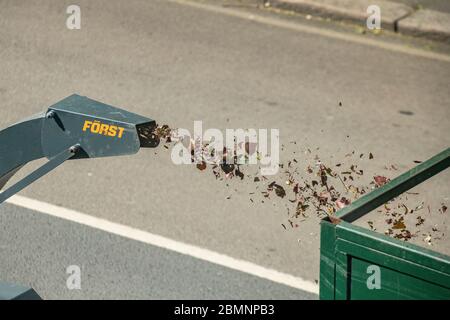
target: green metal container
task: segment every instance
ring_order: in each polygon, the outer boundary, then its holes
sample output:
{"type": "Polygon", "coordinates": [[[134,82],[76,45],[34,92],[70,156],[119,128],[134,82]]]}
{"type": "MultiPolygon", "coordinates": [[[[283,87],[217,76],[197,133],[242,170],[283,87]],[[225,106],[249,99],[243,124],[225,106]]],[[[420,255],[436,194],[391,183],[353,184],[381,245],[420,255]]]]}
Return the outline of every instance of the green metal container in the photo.
{"type": "Polygon", "coordinates": [[[328,217],[321,221],[320,276],[320,299],[342,299],[346,300],[369,299],[450,299],[450,257],[424,248],[395,239],[391,237],[351,224],[357,219],[450,166],[450,147],[439,154],[414,168],[381,187],[362,197],[349,206],[337,212],[336,217],[328,217]]]}

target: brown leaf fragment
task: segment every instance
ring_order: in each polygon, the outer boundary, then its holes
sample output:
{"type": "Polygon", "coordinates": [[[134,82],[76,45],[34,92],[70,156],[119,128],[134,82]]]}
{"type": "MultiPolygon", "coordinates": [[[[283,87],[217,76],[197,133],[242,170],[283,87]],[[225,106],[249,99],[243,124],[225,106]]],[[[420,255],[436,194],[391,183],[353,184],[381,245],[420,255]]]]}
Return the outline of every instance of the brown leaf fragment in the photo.
{"type": "Polygon", "coordinates": [[[228,174],[233,172],[235,167],[234,164],[230,164],[224,163],[220,165],[221,169],[223,170],[225,174],[228,174]]]}
{"type": "Polygon", "coordinates": [[[319,202],[323,205],[327,204],[328,200],[329,197],[330,199],[330,193],[325,191],[326,192],[322,192],[319,194],[315,194],[316,197],[319,202]]]}
{"type": "Polygon", "coordinates": [[[206,161],[205,163],[204,161],[201,163],[199,163],[196,165],[197,169],[201,170],[202,171],[206,169],[207,167],[206,161]]]}
{"type": "Polygon", "coordinates": [[[172,130],[169,126],[165,124],[165,125],[157,127],[154,132],[156,136],[162,139],[162,138],[166,138],[170,137],[172,130]]]}
{"type": "Polygon", "coordinates": [[[402,217],[400,218],[399,219],[394,221],[393,226],[392,228],[397,230],[400,229],[406,229],[406,226],[404,222],[404,218],[402,217]]]}
{"type": "Polygon", "coordinates": [[[320,172],[321,184],[323,186],[327,188],[328,188],[327,181],[327,175],[325,170],[322,168],[325,168],[321,166],[321,168],[319,172],[320,172]]]}
{"type": "Polygon", "coordinates": [[[403,214],[405,215],[408,214],[409,210],[405,204],[402,204],[401,207],[403,207],[405,211],[404,212],[403,214]]]}
{"type": "Polygon", "coordinates": [[[285,189],[280,185],[276,184],[274,186],[276,195],[280,197],[280,198],[284,198],[286,195],[285,189]]]}
{"type": "Polygon", "coordinates": [[[331,223],[336,225],[342,222],[342,220],[341,219],[336,217],[332,215],[328,215],[329,219],[330,219],[331,223]]]}
{"type": "Polygon", "coordinates": [[[341,197],[341,199],[335,201],[335,203],[339,209],[341,209],[349,205],[351,202],[350,200],[344,197],[341,197]]]}
{"type": "Polygon", "coordinates": [[[244,179],[244,175],[240,170],[238,166],[235,171],[235,175],[241,179],[242,180],[244,179]]]}
{"type": "Polygon", "coordinates": [[[379,187],[384,185],[385,184],[389,181],[389,179],[383,176],[374,176],[374,180],[377,186],[379,186],[379,187]]]}
{"type": "Polygon", "coordinates": [[[305,212],[307,208],[308,210],[309,205],[305,204],[300,201],[299,201],[296,208],[296,216],[298,217],[300,215],[305,216],[305,212]]]}
{"type": "Polygon", "coordinates": [[[402,230],[400,233],[395,235],[394,238],[401,239],[399,240],[409,241],[407,240],[411,239],[412,235],[410,231],[408,230],[402,230]]]}
{"type": "Polygon", "coordinates": [[[425,220],[425,219],[420,216],[417,216],[416,221],[417,219],[417,223],[415,224],[417,227],[423,224],[425,220]]]}

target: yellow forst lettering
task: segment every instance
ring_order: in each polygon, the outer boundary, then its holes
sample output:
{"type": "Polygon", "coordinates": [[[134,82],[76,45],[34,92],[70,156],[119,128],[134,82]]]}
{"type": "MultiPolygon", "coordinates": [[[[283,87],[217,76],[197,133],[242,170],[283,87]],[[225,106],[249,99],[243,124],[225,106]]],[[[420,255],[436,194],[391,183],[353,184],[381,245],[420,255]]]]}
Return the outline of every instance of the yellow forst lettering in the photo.
{"type": "Polygon", "coordinates": [[[94,134],[97,134],[112,137],[122,138],[125,130],[125,128],[114,125],[111,125],[103,123],[97,120],[93,121],[86,120],[84,123],[83,128],[82,127],[83,132],[89,131],[94,134]]]}
{"type": "Polygon", "coordinates": [[[122,138],[123,132],[124,132],[124,128],[120,127],[119,128],[118,127],[119,131],[118,137],[121,138],[122,138]]]}
{"type": "Polygon", "coordinates": [[[99,134],[107,135],[108,133],[109,128],[110,126],[106,124],[102,124],[100,128],[99,134]]]}
{"type": "Polygon", "coordinates": [[[118,127],[113,125],[109,127],[108,135],[112,137],[115,137],[117,135],[117,131],[118,127]]]}
{"type": "Polygon", "coordinates": [[[90,127],[92,123],[91,121],[85,121],[83,128],[83,131],[86,131],[89,127],[90,129],[90,127]]]}

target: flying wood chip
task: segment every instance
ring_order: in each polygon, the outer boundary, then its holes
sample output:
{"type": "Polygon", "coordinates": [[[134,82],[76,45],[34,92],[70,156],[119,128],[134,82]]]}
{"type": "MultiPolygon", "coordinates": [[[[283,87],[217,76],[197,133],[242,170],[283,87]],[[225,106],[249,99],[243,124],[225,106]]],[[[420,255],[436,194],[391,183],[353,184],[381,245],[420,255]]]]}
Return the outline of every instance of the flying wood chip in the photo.
{"type": "Polygon", "coordinates": [[[203,162],[196,165],[197,168],[202,171],[206,169],[207,167],[206,161],[205,163],[203,160],[203,162]]]}
{"type": "Polygon", "coordinates": [[[328,216],[331,222],[331,223],[336,225],[342,222],[342,220],[341,219],[331,215],[328,216]]]}
{"type": "Polygon", "coordinates": [[[240,171],[239,166],[238,166],[235,171],[235,175],[238,177],[242,180],[244,179],[244,174],[240,171]]]}
{"type": "MultiPolygon", "coordinates": [[[[244,180],[245,175],[256,183],[250,184],[256,192],[250,192],[250,202],[258,202],[276,205],[269,193],[274,192],[287,210],[289,224],[282,224],[283,228],[294,228],[298,226],[294,219],[300,219],[310,217],[309,213],[314,212],[319,218],[328,217],[332,223],[338,224],[342,221],[334,215],[337,211],[349,205],[361,196],[370,191],[375,187],[380,187],[391,181],[387,177],[380,175],[373,176],[372,182],[368,183],[364,181],[364,172],[360,167],[364,154],[353,151],[340,159],[335,156],[331,156],[335,168],[340,168],[340,174],[329,167],[312,150],[320,150],[316,148],[307,148],[303,151],[296,149],[286,165],[280,162],[279,166],[282,170],[271,184],[267,185],[267,190],[261,191],[262,184],[257,182],[266,181],[267,177],[263,176],[258,172],[254,174],[246,173],[246,162],[249,155],[256,153],[259,157],[257,144],[250,143],[240,144],[240,148],[245,149],[245,158],[241,157],[234,151],[224,148],[218,152],[207,142],[196,142],[188,137],[179,136],[176,130],[172,130],[169,126],[165,125],[156,128],[153,133],[166,141],[164,148],[168,149],[168,145],[182,143],[185,148],[191,148],[191,162],[196,164],[196,168],[201,171],[210,169],[216,180],[224,182],[223,187],[228,187],[227,179],[244,180]],[[304,157],[298,160],[293,157],[297,151],[297,156],[303,152],[304,157]],[[297,167],[301,163],[305,163],[304,169],[297,167]],[[358,164],[348,163],[356,158],[358,164]],[[196,162],[206,156],[205,161],[196,162]],[[223,161],[213,163],[211,159],[223,161]],[[284,181],[280,185],[275,181],[284,181]],[[262,197],[258,201],[257,196],[262,197]]],[[[431,214],[430,206],[422,204],[411,210],[401,202],[401,196],[397,198],[400,203],[381,206],[382,220],[389,228],[384,232],[393,237],[406,241],[418,233],[413,234],[408,230],[403,217],[412,214],[426,206],[431,214]]],[[[425,225],[425,219],[418,215],[414,223],[416,228],[425,225]]],[[[442,202],[438,209],[441,214],[447,212],[447,206],[442,202]]],[[[387,165],[384,169],[390,171],[398,169],[393,165],[387,165]]],[[[243,193],[247,194],[247,189],[241,183],[243,193]]],[[[368,159],[374,159],[373,154],[368,152],[368,159]]],[[[239,188],[236,184],[233,191],[239,193],[239,188]]],[[[373,221],[369,225],[371,229],[375,230],[373,221]]],[[[406,197],[417,193],[408,193],[406,197]]],[[[231,199],[230,193],[225,199],[231,199]]]]}
{"type": "Polygon", "coordinates": [[[335,201],[336,204],[339,209],[341,209],[349,205],[351,202],[350,200],[345,198],[346,197],[342,197],[341,199],[335,201]]]}
{"type": "Polygon", "coordinates": [[[382,186],[388,182],[389,180],[389,179],[383,176],[374,176],[374,180],[377,186],[382,186]]]}
{"type": "Polygon", "coordinates": [[[268,191],[269,190],[273,189],[278,197],[283,198],[286,196],[286,192],[284,188],[280,185],[275,183],[276,182],[272,182],[268,187],[268,191]]]}
{"type": "Polygon", "coordinates": [[[394,220],[393,227],[391,228],[396,229],[406,229],[406,226],[404,222],[404,218],[402,216],[401,218],[395,221],[394,220]]]}
{"type": "Polygon", "coordinates": [[[225,163],[220,165],[221,168],[225,173],[226,174],[232,173],[234,171],[235,165],[233,164],[229,164],[225,163]]]}

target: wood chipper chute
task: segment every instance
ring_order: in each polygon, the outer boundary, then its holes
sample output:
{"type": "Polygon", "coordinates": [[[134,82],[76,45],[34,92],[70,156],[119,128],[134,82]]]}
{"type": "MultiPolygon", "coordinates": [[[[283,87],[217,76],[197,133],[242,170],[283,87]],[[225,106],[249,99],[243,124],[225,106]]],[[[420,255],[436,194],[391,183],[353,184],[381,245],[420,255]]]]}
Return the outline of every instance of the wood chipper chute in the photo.
{"type": "MultiPolygon", "coordinates": [[[[156,147],[159,143],[159,139],[154,133],[156,124],[154,120],[84,97],[74,94],[51,106],[46,111],[21,121],[5,129],[0,131],[0,204],[38,179],[68,160],[126,155],[136,154],[141,147],[156,147]],[[48,162],[2,192],[9,180],[26,164],[41,158],[47,158],[48,162]]],[[[38,299],[39,297],[33,289],[0,281],[0,299],[38,299]]]]}
{"type": "Polygon", "coordinates": [[[156,147],[159,142],[158,137],[152,133],[157,126],[154,120],[81,96],[74,94],[51,106],[44,112],[24,120],[0,131],[0,191],[4,187],[11,177],[26,164],[34,160],[46,157],[49,161],[32,173],[0,194],[0,204],[4,201],[61,164],[67,160],[136,154],[141,147],[156,147]]]}

